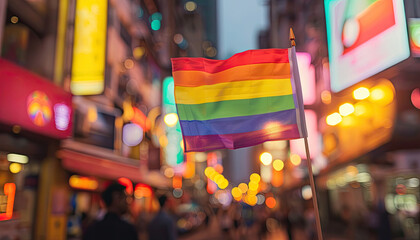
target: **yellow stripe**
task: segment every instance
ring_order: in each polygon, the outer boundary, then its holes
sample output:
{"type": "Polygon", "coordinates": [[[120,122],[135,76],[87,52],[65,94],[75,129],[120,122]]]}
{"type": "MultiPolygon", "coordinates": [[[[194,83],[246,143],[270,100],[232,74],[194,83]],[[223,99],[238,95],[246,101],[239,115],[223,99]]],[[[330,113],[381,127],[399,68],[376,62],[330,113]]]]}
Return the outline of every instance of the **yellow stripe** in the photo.
{"type": "Polygon", "coordinates": [[[234,82],[222,83],[210,85],[205,85],[197,87],[189,87],[175,86],[175,99],[177,104],[198,104],[231,100],[249,99],[256,98],[289,95],[293,93],[290,79],[262,79],[258,80],[249,80],[234,82]]]}

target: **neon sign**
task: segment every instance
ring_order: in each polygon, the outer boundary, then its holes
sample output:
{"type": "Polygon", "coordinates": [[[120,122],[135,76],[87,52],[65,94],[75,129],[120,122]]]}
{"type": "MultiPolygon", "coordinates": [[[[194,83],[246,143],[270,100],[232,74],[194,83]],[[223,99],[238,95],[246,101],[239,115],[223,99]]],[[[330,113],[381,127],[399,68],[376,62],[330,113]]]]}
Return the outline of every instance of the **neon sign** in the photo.
{"type": "Polygon", "coordinates": [[[13,208],[15,196],[16,186],[14,183],[6,183],[4,186],[4,195],[0,195],[0,221],[3,221],[11,219],[13,214],[13,208]]]}
{"type": "Polygon", "coordinates": [[[50,121],[52,113],[51,104],[51,103],[48,97],[44,92],[40,91],[34,91],[28,96],[27,103],[27,107],[28,115],[34,124],[41,127],[46,125],[50,121]]]}
{"type": "Polygon", "coordinates": [[[324,0],[325,8],[329,55],[331,90],[334,92],[338,92],[380,72],[408,58],[410,54],[403,1],[397,0],[362,0],[358,1],[352,0],[324,0]]]}

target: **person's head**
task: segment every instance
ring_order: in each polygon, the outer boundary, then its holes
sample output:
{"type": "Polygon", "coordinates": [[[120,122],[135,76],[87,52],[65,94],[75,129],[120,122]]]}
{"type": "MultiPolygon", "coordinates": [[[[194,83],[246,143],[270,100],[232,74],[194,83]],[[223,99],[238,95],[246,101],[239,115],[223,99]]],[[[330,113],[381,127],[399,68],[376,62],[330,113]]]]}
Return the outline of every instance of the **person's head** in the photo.
{"type": "Polygon", "coordinates": [[[163,209],[165,205],[167,200],[167,196],[166,195],[162,195],[158,197],[159,204],[161,208],[162,209],[163,209]]]}
{"type": "Polygon", "coordinates": [[[120,215],[125,213],[128,209],[127,197],[125,191],[126,187],[118,183],[112,183],[112,184],[108,186],[102,194],[102,198],[108,210],[108,211],[113,212],[120,215]]]}

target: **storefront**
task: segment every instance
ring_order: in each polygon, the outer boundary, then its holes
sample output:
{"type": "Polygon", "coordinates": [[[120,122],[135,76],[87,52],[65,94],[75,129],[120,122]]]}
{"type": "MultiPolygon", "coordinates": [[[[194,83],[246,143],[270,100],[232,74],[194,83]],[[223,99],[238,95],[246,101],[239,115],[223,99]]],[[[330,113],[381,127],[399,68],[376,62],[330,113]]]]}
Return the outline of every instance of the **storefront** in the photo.
{"type": "Polygon", "coordinates": [[[40,235],[45,236],[64,229],[64,225],[57,224],[57,228],[48,228],[46,222],[47,216],[53,209],[48,204],[51,192],[55,185],[51,180],[55,176],[49,172],[56,161],[55,152],[59,145],[58,141],[71,136],[72,124],[72,96],[49,81],[4,59],[0,59],[0,203],[0,238],[4,237],[9,238],[32,239],[40,235]]]}

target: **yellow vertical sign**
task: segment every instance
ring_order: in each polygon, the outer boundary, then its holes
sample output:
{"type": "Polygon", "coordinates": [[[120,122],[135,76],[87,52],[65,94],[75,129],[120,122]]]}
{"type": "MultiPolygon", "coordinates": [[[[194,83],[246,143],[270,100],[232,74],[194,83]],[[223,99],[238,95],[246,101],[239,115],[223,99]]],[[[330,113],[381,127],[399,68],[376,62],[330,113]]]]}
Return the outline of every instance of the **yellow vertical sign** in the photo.
{"type": "Polygon", "coordinates": [[[75,23],[73,54],[71,85],[71,92],[75,95],[90,95],[101,94],[104,90],[105,58],[107,26],[107,0],[77,0],[76,4],[75,23]]]}

